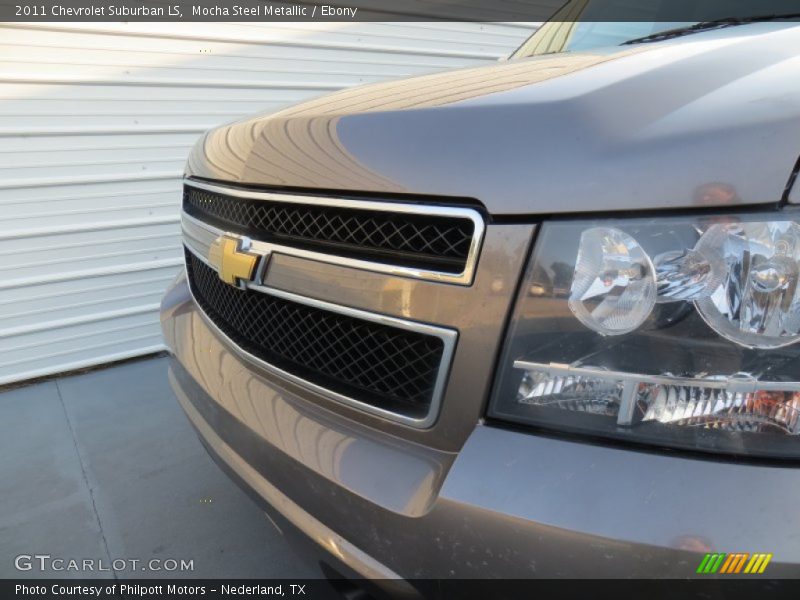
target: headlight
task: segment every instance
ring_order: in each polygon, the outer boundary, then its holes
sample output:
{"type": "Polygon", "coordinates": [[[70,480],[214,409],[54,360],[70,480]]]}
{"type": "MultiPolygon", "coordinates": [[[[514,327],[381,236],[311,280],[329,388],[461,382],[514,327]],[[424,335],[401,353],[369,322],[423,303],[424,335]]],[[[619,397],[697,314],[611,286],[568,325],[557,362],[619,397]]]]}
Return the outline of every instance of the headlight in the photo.
{"type": "Polygon", "coordinates": [[[800,457],[800,294],[800,225],[789,215],[775,213],[764,215],[544,223],[516,304],[490,408],[490,416],[560,430],[666,446],[761,456],[800,457]]]}

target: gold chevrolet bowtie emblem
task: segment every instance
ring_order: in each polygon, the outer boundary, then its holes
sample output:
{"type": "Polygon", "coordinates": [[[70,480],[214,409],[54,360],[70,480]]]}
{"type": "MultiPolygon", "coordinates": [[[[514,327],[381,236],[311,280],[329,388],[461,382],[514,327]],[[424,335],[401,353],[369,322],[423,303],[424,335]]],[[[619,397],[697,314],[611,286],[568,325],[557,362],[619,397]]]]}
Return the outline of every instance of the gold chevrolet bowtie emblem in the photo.
{"type": "Polygon", "coordinates": [[[215,267],[221,280],[232,286],[240,286],[242,282],[252,280],[254,275],[259,255],[248,252],[250,243],[248,238],[225,234],[217,238],[210,246],[208,259],[211,265],[215,267]]]}

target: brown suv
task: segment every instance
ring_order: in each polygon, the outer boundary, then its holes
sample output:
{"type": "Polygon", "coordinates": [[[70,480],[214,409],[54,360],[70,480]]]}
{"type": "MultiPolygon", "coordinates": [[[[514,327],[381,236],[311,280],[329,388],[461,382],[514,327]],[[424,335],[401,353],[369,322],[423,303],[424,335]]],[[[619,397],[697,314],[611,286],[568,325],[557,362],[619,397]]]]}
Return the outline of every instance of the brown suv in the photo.
{"type": "Polygon", "coordinates": [[[705,569],[707,553],[770,553],[757,567],[775,576],[798,575],[800,518],[792,506],[800,485],[800,422],[800,215],[792,185],[800,152],[800,27],[785,21],[682,24],[665,33],[662,24],[548,23],[507,62],[347,90],[209,131],[197,144],[188,162],[183,199],[186,268],[163,300],[163,328],[173,356],[171,375],[180,402],[208,448],[233,477],[260,498],[281,529],[301,531],[327,567],[407,590],[403,577],[687,577],[705,569]]]}

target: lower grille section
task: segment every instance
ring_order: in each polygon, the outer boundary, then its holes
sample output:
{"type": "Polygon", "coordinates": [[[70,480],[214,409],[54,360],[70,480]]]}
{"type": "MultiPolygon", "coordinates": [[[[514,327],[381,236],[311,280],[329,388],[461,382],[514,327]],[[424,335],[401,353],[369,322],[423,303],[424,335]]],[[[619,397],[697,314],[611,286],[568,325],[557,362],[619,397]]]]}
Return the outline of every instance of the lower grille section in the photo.
{"type": "Polygon", "coordinates": [[[415,419],[424,418],[430,410],[445,349],[444,341],[436,336],[389,326],[303,304],[254,290],[240,290],[222,282],[215,271],[187,250],[187,272],[193,296],[204,312],[225,335],[246,352],[294,376],[365,404],[415,419]]]}

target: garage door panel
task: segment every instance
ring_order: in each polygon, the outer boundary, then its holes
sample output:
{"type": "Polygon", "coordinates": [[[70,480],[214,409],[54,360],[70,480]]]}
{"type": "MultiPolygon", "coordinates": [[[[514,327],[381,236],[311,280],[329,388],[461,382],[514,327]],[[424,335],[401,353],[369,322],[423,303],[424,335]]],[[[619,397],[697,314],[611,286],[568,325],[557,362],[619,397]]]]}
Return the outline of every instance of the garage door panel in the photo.
{"type": "MultiPolygon", "coordinates": [[[[33,229],[52,222],[63,227],[77,228],[85,224],[90,220],[94,222],[104,220],[116,222],[123,221],[138,221],[174,219],[178,204],[174,197],[166,198],[156,195],[151,198],[138,204],[133,204],[129,198],[123,197],[113,197],[108,205],[102,206],[93,203],[89,207],[80,206],[76,208],[72,204],[89,204],[85,202],[72,203],[65,201],[59,202],[52,211],[44,211],[38,210],[36,205],[25,207],[25,214],[0,221],[0,226],[15,226],[26,230],[33,229]]],[[[16,208],[19,204],[9,204],[9,208],[16,208]]]]}
{"type": "Polygon", "coordinates": [[[157,261],[178,256],[181,246],[179,224],[124,228],[7,240],[0,241],[0,280],[11,281],[21,278],[40,277],[45,280],[49,274],[104,268],[122,267],[128,264],[157,261]]]}
{"type": "Polygon", "coordinates": [[[0,290],[0,335],[7,336],[15,332],[49,327],[48,323],[76,319],[89,315],[102,314],[119,310],[133,310],[143,305],[151,306],[159,303],[164,290],[181,267],[174,266],[137,272],[125,272],[93,277],[0,290]]]}
{"type": "MultiPolygon", "coordinates": [[[[50,177],[72,178],[83,175],[88,178],[92,176],[108,176],[128,174],[145,174],[149,172],[169,172],[180,173],[185,163],[185,156],[168,156],[161,159],[150,158],[137,161],[128,159],[111,157],[102,158],[98,157],[81,160],[70,157],[69,161],[48,163],[35,158],[26,164],[14,166],[8,165],[0,168],[0,178],[6,178],[6,181],[22,181],[46,175],[50,177]]],[[[4,120],[0,116],[0,124],[4,120]]]]}
{"type": "MultiPolygon", "coordinates": [[[[0,155],[4,158],[21,154],[36,153],[55,153],[57,159],[62,161],[73,153],[83,151],[104,151],[118,149],[131,149],[140,151],[152,148],[185,148],[187,153],[198,137],[194,133],[136,134],[106,134],[92,135],[82,131],[79,135],[67,136],[32,136],[28,135],[6,136],[0,138],[0,155]]],[[[0,107],[6,106],[8,101],[0,100],[0,107]]],[[[54,102],[52,110],[56,111],[58,102],[54,102]]],[[[0,84],[0,91],[5,86],[0,84]]],[[[21,107],[18,112],[22,114],[21,107]]]]}
{"type": "Polygon", "coordinates": [[[179,216],[183,166],[192,146],[204,130],[253,112],[273,111],[342,87],[491,62],[520,44],[531,29],[520,24],[442,23],[24,23],[0,25],[0,385],[162,350],[157,306],[164,289],[182,267],[179,216]]]}
{"type": "Polygon", "coordinates": [[[161,145],[155,143],[147,143],[143,139],[140,145],[123,145],[99,144],[93,147],[69,147],[69,154],[51,147],[42,149],[26,148],[15,151],[0,151],[2,175],[6,175],[7,171],[26,168],[57,168],[65,166],[78,167],[85,165],[94,166],[113,163],[127,163],[142,167],[153,161],[184,161],[192,143],[161,145]]]}
{"type": "MultiPolygon", "coordinates": [[[[57,332],[48,331],[27,335],[13,336],[0,340],[0,353],[5,357],[0,368],[0,385],[11,382],[52,373],[54,363],[59,364],[61,369],[74,369],[98,363],[98,356],[102,357],[103,362],[125,358],[143,353],[157,351],[163,347],[158,319],[154,309],[143,314],[122,316],[118,313],[98,315],[96,321],[71,325],[62,325],[57,332]]],[[[142,310],[149,308],[143,305],[142,310]]]]}

